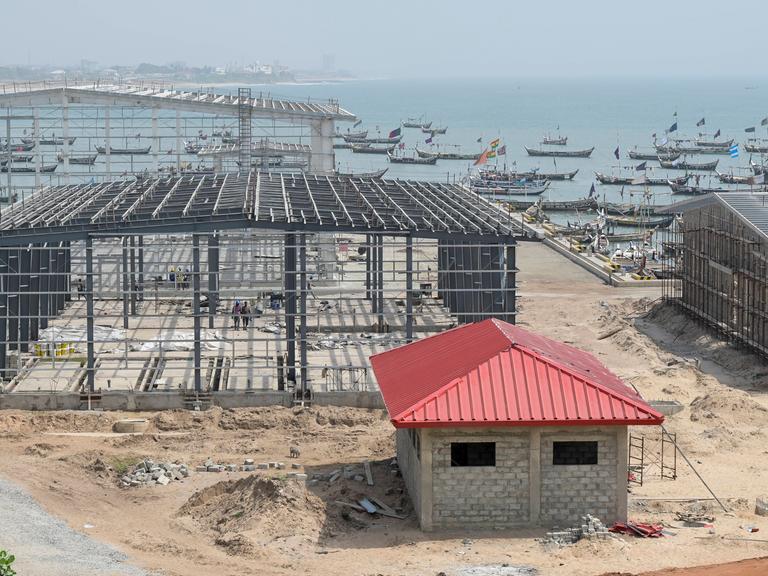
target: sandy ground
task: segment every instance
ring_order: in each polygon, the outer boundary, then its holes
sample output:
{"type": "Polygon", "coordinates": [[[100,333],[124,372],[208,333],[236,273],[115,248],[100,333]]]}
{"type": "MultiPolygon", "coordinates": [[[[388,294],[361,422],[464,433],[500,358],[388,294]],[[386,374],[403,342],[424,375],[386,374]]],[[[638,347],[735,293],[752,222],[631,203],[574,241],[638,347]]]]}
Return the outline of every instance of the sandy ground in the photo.
{"type": "MultiPolygon", "coordinates": [[[[652,289],[612,289],[540,244],[526,244],[519,249],[520,324],[593,352],[620,375],[635,384],[647,399],[678,400],[685,408],[666,423],[697,470],[730,510],[726,514],[711,499],[693,503],[659,499],[712,498],[697,476],[678,457],[676,481],[659,478],[659,429],[636,429],[632,433],[645,435],[647,464],[643,486],[633,486],[629,501],[632,519],[666,523],[671,536],[650,540],[620,538],[557,549],[538,542],[545,530],[475,533],[422,534],[412,514],[406,519],[376,518],[334,504],[370,494],[408,515],[411,511],[401,480],[391,475],[388,462],[394,454],[394,431],[383,412],[328,408],[292,409],[211,410],[204,413],[170,412],[144,415],[152,422],[148,435],[129,437],[110,434],[112,423],[125,414],[0,412],[0,448],[4,455],[0,474],[28,490],[47,510],[78,530],[90,523],[89,535],[121,549],[136,566],[170,575],[210,573],[235,576],[258,569],[264,575],[303,574],[458,575],[475,566],[530,566],[547,576],[594,576],[600,574],[637,574],[659,569],[719,563],[768,556],[768,545],[767,541],[768,519],[753,515],[755,498],[767,492],[764,465],[768,416],[768,366],[749,355],[717,342],[691,321],[669,309],[652,306],[659,293],[652,289]],[[142,457],[198,465],[210,456],[216,461],[240,463],[243,458],[290,463],[288,445],[300,446],[303,470],[310,474],[373,462],[375,487],[351,480],[304,486],[277,470],[258,473],[200,473],[164,487],[119,489],[116,469],[142,457]],[[675,512],[694,509],[715,516],[712,528],[688,528],[675,520],[675,512]],[[611,337],[597,338],[618,326],[623,328],[611,337]],[[760,532],[748,534],[746,525],[760,527],[760,532]]],[[[749,576],[768,573],[767,561],[755,564],[761,572],[740,571],[690,572],[690,576],[749,576]]]]}

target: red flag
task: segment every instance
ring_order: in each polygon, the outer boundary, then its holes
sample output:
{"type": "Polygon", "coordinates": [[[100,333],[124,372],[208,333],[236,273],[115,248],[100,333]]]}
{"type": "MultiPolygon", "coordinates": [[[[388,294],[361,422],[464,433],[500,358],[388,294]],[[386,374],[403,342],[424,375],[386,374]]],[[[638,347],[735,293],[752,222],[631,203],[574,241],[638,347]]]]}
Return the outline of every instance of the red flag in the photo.
{"type": "Polygon", "coordinates": [[[478,159],[474,162],[474,166],[481,165],[487,163],[489,151],[488,149],[485,149],[478,159]]]}

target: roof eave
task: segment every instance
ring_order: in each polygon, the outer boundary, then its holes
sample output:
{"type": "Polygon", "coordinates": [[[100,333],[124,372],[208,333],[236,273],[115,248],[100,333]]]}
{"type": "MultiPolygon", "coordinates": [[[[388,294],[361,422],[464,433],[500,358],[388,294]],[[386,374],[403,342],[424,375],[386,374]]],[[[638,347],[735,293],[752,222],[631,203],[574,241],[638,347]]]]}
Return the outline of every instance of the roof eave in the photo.
{"type": "Polygon", "coordinates": [[[394,419],[390,420],[395,428],[478,428],[483,427],[487,428],[508,427],[512,428],[529,427],[551,427],[555,426],[566,427],[609,426],[624,426],[661,425],[664,421],[664,416],[659,414],[660,416],[646,419],[600,420],[559,420],[537,421],[467,421],[453,422],[431,421],[406,421],[394,419]]]}

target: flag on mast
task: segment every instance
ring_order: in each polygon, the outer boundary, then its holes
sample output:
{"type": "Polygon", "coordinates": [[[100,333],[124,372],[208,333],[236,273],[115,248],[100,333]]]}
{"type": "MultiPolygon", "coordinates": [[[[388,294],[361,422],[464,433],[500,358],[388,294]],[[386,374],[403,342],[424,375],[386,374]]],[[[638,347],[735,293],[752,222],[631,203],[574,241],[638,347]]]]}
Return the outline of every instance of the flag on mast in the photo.
{"type": "Polygon", "coordinates": [[[667,132],[670,133],[677,131],[678,127],[678,126],[677,122],[674,122],[670,127],[667,132]]]}
{"type": "Polygon", "coordinates": [[[753,126],[751,127],[745,128],[744,132],[745,131],[747,133],[754,133],[755,131],[755,127],[753,126]]]}
{"type": "Polygon", "coordinates": [[[389,138],[392,139],[400,136],[401,134],[401,129],[399,126],[397,129],[393,130],[389,133],[389,138]]]}
{"type": "Polygon", "coordinates": [[[761,126],[765,126],[768,125],[768,117],[766,117],[761,120],[761,126]]]}
{"type": "Polygon", "coordinates": [[[595,188],[594,181],[591,185],[591,187],[589,193],[589,198],[592,198],[595,194],[595,188]]]}
{"type": "Polygon", "coordinates": [[[635,167],[636,171],[645,171],[647,167],[647,162],[643,162],[635,167]]]}
{"type": "Polygon", "coordinates": [[[700,127],[705,125],[705,119],[703,116],[696,124],[697,127],[700,127]]]}
{"type": "Polygon", "coordinates": [[[739,156],[739,149],[738,144],[733,144],[729,149],[729,153],[731,158],[738,158],[739,156]]]}
{"type": "Polygon", "coordinates": [[[721,133],[720,129],[718,129],[715,134],[714,136],[715,140],[717,138],[721,135],[721,133]]]}
{"type": "Polygon", "coordinates": [[[490,144],[491,150],[495,150],[498,146],[500,142],[500,138],[497,138],[490,142],[490,144]]]}
{"type": "Polygon", "coordinates": [[[504,145],[499,148],[498,148],[497,152],[496,152],[498,156],[505,155],[506,155],[506,145],[504,145]]]}
{"type": "Polygon", "coordinates": [[[620,150],[618,145],[614,152],[614,155],[617,160],[621,159],[620,158],[620,150]]]}
{"type": "Polygon", "coordinates": [[[425,140],[425,143],[430,144],[432,143],[433,139],[432,135],[425,140]]]}
{"type": "Polygon", "coordinates": [[[486,163],[487,163],[489,151],[490,150],[486,149],[483,152],[474,163],[475,166],[482,165],[486,163]]]}

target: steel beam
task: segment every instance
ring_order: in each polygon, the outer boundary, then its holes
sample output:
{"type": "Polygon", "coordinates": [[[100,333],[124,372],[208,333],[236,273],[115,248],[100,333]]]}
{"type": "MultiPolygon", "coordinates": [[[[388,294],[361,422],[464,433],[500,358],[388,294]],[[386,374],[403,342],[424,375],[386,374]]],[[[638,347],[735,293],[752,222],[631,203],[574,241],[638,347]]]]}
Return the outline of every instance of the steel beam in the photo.
{"type": "Polygon", "coordinates": [[[137,316],[137,295],[136,272],[136,259],[135,236],[131,235],[129,238],[129,259],[130,257],[129,268],[130,302],[130,312],[131,316],[137,316]]]}
{"type": "Polygon", "coordinates": [[[87,348],[86,360],[87,386],[88,392],[93,393],[95,385],[95,367],[94,332],[94,303],[93,260],[93,239],[89,236],[85,240],[86,272],[86,281],[85,286],[86,308],[87,348]]]}
{"type": "Polygon", "coordinates": [[[127,236],[123,236],[121,240],[122,250],[122,265],[121,269],[122,281],[122,292],[123,314],[123,328],[127,330],[129,327],[129,322],[128,318],[129,314],[129,274],[128,251],[128,240],[127,236]]]}
{"type": "Polygon", "coordinates": [[[504,308],[505,316],[504,320],[513,324],[515,323],[516,305],[516,291],[515,287],[516,271],[516,248],[513,244],[506,247],[505,268],[505,279],[503,288],[504,294],[504,308]]]}
{"type": "Polygon", "coordinates": [[[40,299],[41,301],[40,286],[40,258],[41,254],[39,245],[35,245],[31,248],[30,257],[29,296],[29,341],[37,341],[39,333],[40,299]]]}
{"type": "Polygon", "coordinates": [[[26,353],[28,350],[30,319],[30,310],[29,306],[30,294],[30,258],[31,254],[29,249],[23,249],[19,251],[19,350],[26,353]]]}
{"type": "Polygon", "coordinates": [[[307,276],[306,241],[306,234],[300,234],[299,237],[300,295],[300,318],[300,370],[301,398],[306,400],[308,388],[307,368],[307,276]]]}
{"type": "Polygon", "coordinates": [[[208,324],[210,329],[214,328],[215,317],[219,299],[219,237],[215,233],[207,236],[208,248],[208,255],[207,259],[208,267],[208,324]]]}
{"type": "Polygon", "coordinates": [[[377,258],[378,268],[377,272],[378,276],[377,285],[377,297],[378,301],[377,310],[378,317],[377,321],[379,330],[383,330],[385,322],[384,319],[384,269],[383,246],[383,235],[377,235],[377,258]]]}
{"type": "Polygon", "coordinates": [[[7,334],[8,318],[8,273],[9,269],[8,264],[9,250],[4,249],[0,249],[0,380],[6,380],[8,376],[6,372],[7,368],[8,333],[7,334]]]}
{"type": "Polygon", "coordinates": [[[44,244],[40,254],[40,280],[39,284],[40,298],[39,296],[40,308],[39,312],[40,318],[39,327],[42,331],[47,328],[50,314],[50,282],[51,278],[50,273],[51,250],[49,249],[48,244],[44,244]]]}
{"type": "Polygon", "coordinates": [[[296,379],[295,368],[296,327],[295,323],[296,309],[296,287],[297,281],[296,274],[297,270],[296,237],[295,233],[286,233],[284,239],[284,312],[285,316],[286,332],[288,380],[295,383],[296,379]]]}
{"type": "Polygon", "coordinates": [[[413,239],[409,234],[406,238],[406,339],[409,343],[413,341],[413,239]]]}
{"type": "Polygon", "coordinates": [[[202,391],[201,332],[200,301],[200,258],[199,235],[193,234],[192,238],[193,240],[192,252],[193,260],[193,276],[192,280],[193,288],[193,297],[192,306],[194,331],[194,380],[195,390],[198,394],[202,391]]]}
{"type": "Polygon", "coordinates": [[[144,236],[139,235],[137,240],[138,244],[138,299],[143,302],[144,298],[144,286],[145,282],[144,273],[144,236]]]}

